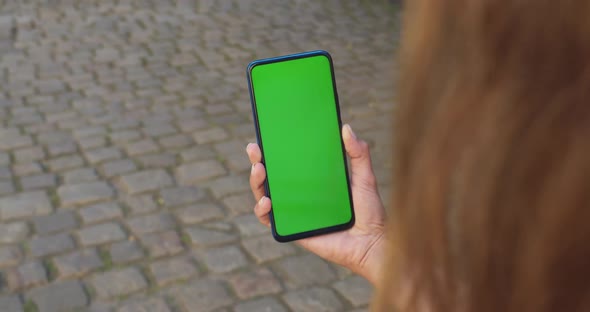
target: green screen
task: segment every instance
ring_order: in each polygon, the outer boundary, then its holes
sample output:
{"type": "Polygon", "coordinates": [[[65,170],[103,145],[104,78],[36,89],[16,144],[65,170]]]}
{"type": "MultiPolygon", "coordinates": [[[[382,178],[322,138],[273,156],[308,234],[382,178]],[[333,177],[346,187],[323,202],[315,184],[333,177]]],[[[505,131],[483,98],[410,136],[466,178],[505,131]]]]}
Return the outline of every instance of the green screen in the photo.
{"type": "Polygon", "coordinates": [[[282,236],[305,232],[348,223],[352,216],[342,147],[330,61],[324,54],[314,56],[256,65],[251,71],[251,79],[271,199],[276,233],[282,236]]]}

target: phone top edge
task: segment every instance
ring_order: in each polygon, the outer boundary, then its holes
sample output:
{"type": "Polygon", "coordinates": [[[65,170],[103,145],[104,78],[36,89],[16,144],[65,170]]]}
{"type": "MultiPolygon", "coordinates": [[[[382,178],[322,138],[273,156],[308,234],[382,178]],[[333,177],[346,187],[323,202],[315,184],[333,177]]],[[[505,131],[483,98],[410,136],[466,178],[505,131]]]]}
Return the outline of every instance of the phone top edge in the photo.
{"type": "Polygon", "coordinates": [[[331,56],[328,51],[322,50],[314,50],[312,51],[302,52],[298,53],[280,56],[261,59],[255,60],[251,62],[247,65],[247,75],[249,76],[255,66],[260,65],[295,59],[313,56],[317,56],[321,55],[326,57],[332,65],[332,60],[331,56]]]}

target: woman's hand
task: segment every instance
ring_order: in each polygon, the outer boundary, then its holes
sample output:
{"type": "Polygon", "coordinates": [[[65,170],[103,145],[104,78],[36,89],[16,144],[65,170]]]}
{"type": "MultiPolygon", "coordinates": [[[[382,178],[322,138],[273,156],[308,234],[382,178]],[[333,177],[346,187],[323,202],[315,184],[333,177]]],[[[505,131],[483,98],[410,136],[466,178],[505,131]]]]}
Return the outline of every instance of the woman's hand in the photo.
{"type": "MultiPolygon", "coordinates": [[[[356,220],[354,226],[348,230],[299,240],[297,242],[305,248],[327,260],[346,267],[368,279],[373,285],[377,282],[383,256],[384,242],[384,208],[378,193],[376,179],[372,168],[368,144],[356,137],[349,125],[344,125],[342,133],[346,151],[350,158],[351,172],[351,186],[355,216],[356,220]]],[[[265,196],[264,183],[266,176],[265,168],[261,162],[261,152],[257,144],[249,143],[246,149],[252,165],[250,180],[250,185],[257,203],[254,208],[254,213],[262,224],[270,226],[269,213],[271,209],[271,200],[265,196]]]]}

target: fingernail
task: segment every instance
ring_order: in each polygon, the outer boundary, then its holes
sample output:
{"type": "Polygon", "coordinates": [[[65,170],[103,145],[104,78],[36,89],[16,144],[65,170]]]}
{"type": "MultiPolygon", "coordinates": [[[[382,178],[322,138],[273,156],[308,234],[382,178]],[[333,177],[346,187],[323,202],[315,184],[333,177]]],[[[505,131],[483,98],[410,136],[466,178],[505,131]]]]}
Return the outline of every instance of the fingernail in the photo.
{"type": "Polygon", "coordinates": [[[249,146],[253,144],[254,143],[248,143],[246,147],[246,151],[249,149],[249,146]]]}
{"type": "Polygon", "coordinates": [[[251,174],[253,174],[255,169],[255,165],[257,164],[252,164],[251,169],[251,174]]]}
{"type": "Polygon", "coordinates": [[[260,206],[263,205],[264,201],[265,203],[266,197],[267,196],[263,196],[259,201],[259,204],[260,206]]]}
{"type": "Polygon", "coordinates": [[[354,132],[349,124],[346,124],[345,127],[345,129],[346,127],[348,132],[349,130],[349,134],[350,134],[352,138],[356,139],[357,138],[354,132]]]}

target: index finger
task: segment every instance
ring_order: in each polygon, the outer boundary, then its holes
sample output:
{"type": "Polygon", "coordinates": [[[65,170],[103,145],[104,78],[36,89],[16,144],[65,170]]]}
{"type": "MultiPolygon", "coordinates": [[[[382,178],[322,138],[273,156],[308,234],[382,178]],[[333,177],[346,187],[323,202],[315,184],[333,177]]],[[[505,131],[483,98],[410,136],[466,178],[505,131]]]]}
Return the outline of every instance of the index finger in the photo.
{"type": "Polygon", "coordinates": [[[255,164],[261,162],[262,157],[260,149],[257,143],[249,143],[246,148],[246,151],[250,160],[251,164],[255,164]]]}

